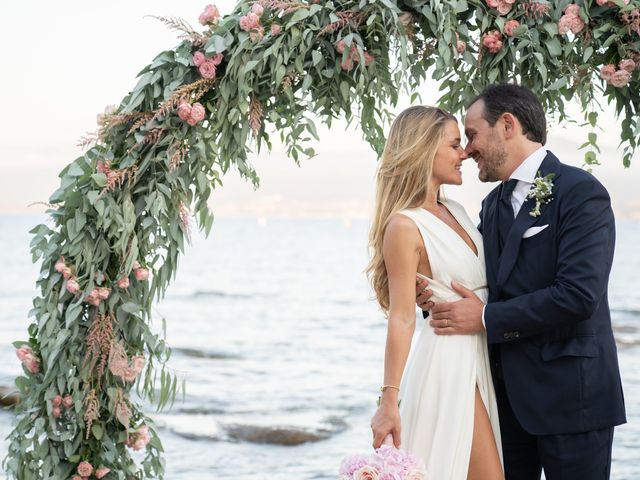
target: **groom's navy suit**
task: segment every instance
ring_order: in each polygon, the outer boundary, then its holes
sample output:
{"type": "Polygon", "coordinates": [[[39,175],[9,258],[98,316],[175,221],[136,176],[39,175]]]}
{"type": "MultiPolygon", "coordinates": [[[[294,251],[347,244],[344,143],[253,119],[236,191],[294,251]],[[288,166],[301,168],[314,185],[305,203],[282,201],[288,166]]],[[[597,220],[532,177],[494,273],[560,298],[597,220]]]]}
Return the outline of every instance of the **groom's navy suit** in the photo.
{"type": "MultiPolygon", "coordinates": [[[[539,217],[530,215],[536,200],[526,199],[510,228],[502,227],[499,220],[500,196],[503,185],[497,187],[483,200],[479,229],[483,235],[489,290],[489,300],[484,312],[493,373],[499,404],[507,480],[537,478],[530,458],[539,457],[538,465],[544,465],[547,479],[561,478],[568,480],[608,478],[608,468],[585,477],[588,460],[580,460],[581,467],[563,467],[563,458],[598,457],[588,454],[589,448],[585,442],[604,442],[610,445],[614,426],[625,422],[625,409],[607,295],[615,241],[615,224],[607,191],[592,175],[580,169],[562,164],[550,151],[540,166],[541,177],[554,172],[552,200],[542,205],[539,217]],[[545,227],[535,235],[522,237],[530,227],[545,227]],[[550,442],[557,447],[545,446],[543,441],[550,442]]],[[[594,468],[601,469],[602,458],[594,468]]]]}

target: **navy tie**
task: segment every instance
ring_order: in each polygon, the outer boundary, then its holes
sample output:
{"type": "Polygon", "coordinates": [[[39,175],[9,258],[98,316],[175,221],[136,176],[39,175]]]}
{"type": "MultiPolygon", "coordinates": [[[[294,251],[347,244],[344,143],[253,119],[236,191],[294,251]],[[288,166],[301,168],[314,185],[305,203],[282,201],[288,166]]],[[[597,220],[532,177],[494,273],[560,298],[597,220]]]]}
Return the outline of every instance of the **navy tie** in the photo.
{"type": "Polygon", "coordinates": [[[498,213],[499,217],[499,235],[500,243],[499,245],[501,253],[506,241],[506,239],[511,228],[514,222],[514,212],[511,203],[511,197],[518,180],[512,179],[501,185],[500,197],[498,213]]]}

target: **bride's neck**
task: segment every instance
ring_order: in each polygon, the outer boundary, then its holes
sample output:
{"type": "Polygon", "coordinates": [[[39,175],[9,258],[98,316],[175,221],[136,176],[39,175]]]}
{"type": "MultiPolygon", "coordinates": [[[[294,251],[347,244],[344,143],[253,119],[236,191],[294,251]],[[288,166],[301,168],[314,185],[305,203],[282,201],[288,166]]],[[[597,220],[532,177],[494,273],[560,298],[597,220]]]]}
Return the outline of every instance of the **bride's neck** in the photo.
{"type": "Polygon", "coordinates": [[[440,189],[441,185],[434,183],[430,183],[428,191],[425,199],[421,207],[428,208],[437,208],[439,196],[440,189]]]}

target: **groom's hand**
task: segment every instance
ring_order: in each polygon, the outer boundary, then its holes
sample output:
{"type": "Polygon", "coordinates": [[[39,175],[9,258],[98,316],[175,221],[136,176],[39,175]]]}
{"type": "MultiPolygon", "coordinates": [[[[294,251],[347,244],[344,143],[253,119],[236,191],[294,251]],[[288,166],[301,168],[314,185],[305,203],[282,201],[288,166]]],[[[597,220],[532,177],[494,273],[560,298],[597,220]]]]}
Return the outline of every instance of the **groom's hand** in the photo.
{"type": "Polygon", "coordinates": [[[431,296],[432,298],[433,292],[428,288],[429,284],[427,280],[416,276],[416,303],[419,308],[424,311],[428,311],[434,306],[434,302],[430,301],[431,296]]]}
{"type": "Polygon", "coordinates": [[[451,287],[462,296],[462,299],[454,302],[444,302],[436,304],[432,310],[432,319],[429,324],[434,328],[434,332],[439,335],[468,334],[477,333],[483,331],[484,327],[482,323],[482,312],[485,305],[475,293],[454,281],[451,287]]]}

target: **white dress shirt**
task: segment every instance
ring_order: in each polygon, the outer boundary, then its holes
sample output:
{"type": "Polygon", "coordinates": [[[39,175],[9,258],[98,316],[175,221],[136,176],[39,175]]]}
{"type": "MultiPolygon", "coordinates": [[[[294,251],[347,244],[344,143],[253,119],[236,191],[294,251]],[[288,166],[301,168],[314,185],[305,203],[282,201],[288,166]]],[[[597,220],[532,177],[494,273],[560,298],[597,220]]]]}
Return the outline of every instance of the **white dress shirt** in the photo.
{"type": "MultiPolygon", "coordinates": [[[[533,183],[543,161],[547,154],[545,147],[540,147],[522,162],[514,171],[509,178],[509,180],[514,179],[518,180],[510,199],[515,218],[520,210],[533,183]]],[[[482,312],[482,322],[486,330],[485,316],[484,318],[485,306],[482,312]]]]}

